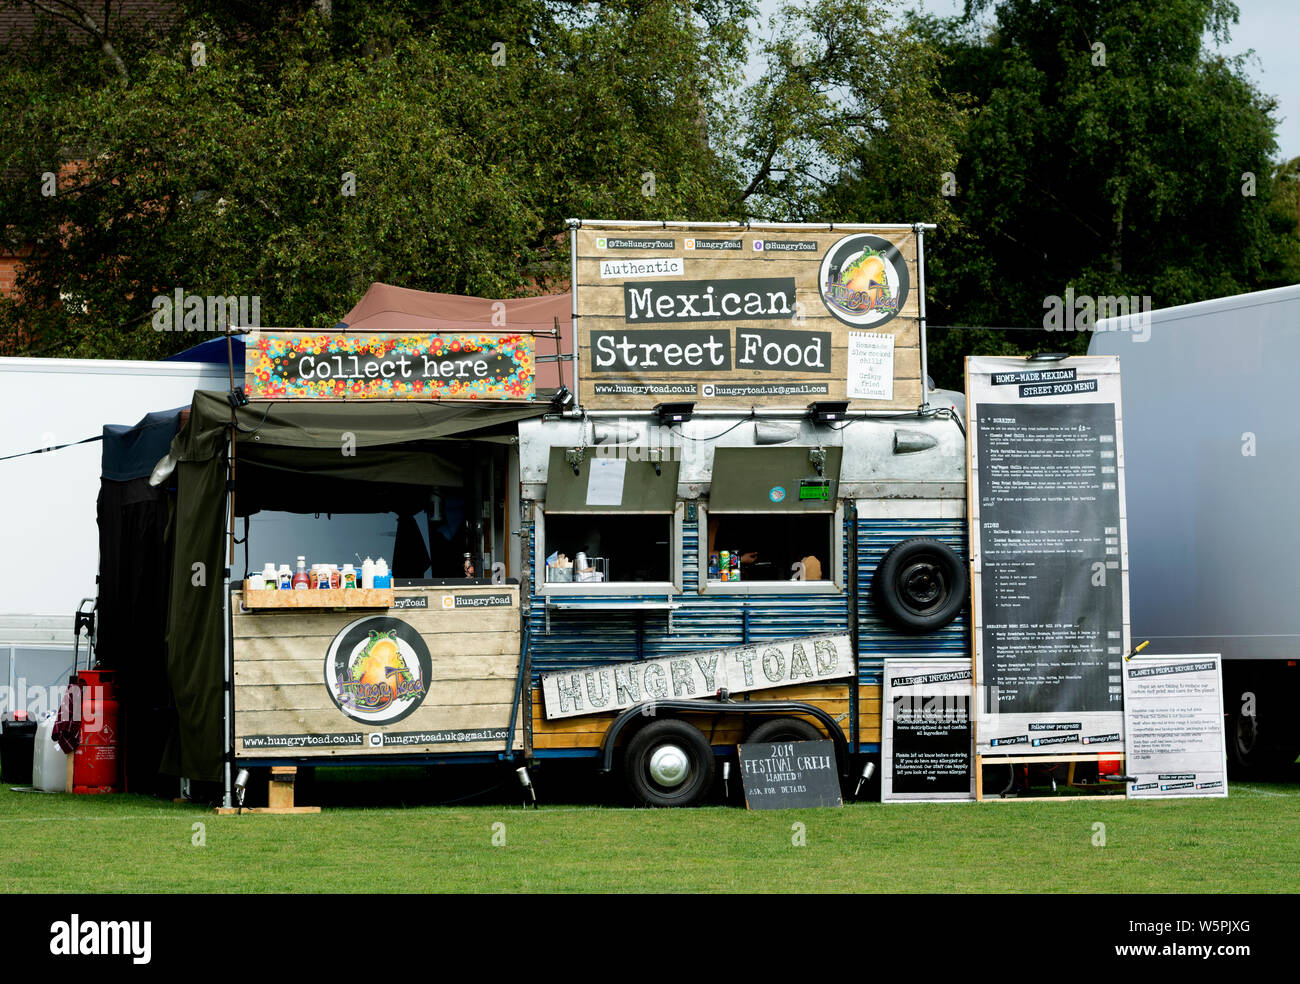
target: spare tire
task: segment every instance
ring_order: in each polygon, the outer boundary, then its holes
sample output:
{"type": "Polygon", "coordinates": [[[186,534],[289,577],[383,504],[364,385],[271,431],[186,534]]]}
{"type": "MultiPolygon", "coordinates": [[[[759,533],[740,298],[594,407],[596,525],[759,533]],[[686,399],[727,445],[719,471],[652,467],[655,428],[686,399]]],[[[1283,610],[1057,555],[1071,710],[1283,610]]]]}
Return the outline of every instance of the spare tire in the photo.
{"type": "Polygon", "coordinates": [[[933,538],[917,537],[900,542],[888,551],[877,566],[872,582],[872,597],[877,613],[903,631],[913,633],[935,632],[953,621],[967,601],[968,579],[966,563],[947,545],[933,538]]]}

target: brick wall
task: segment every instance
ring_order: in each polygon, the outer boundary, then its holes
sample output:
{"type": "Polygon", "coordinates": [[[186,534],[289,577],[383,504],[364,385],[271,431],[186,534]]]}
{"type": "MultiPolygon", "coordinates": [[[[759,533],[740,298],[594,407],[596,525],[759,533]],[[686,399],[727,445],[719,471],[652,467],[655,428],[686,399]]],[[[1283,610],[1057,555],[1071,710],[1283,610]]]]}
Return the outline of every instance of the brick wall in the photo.
{"type": "Polygon", "coordinates": [[[0,254],[0,297],[11,293],[14,286],[14,282],[21,263],[17,257],[10,255],[0,254]]]}

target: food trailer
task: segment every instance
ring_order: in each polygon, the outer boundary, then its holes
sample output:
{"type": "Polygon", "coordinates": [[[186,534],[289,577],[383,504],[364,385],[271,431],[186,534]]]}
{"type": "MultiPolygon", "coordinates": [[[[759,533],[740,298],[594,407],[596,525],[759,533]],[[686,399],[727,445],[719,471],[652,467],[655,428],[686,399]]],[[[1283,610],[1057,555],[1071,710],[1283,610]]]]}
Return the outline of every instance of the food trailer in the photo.
{"type": "MultiPolygon", "coordinates": [[[[924,227],[572,222],[571,328],[502,312],[483,300],[485,317],[422,333],[417,317],[385,332],[347,321],[328,332],[261,331],[248,336],[243,390],[198,393],[163,470],[176,493],[168,610],[168,670],[179,716],[175,755],[185,775],[231,782],[241,768],[406,762],[589,760],[596,768],[623,772],[634,801],[654,806],[701,803],[740,741],[831,738],[846,779],[880,753],[882,658],[968,654],[964,439],[959,396],[927,387],[924,352],[924,227]],[[384,514],[396,522],[391,583],[281,590],[256,583],[271,514],[339,517],[384,514]],[[545,358],[560,384],[540,394],[535,379],[545,358]],[[572,347],[545,356],[542,345],[568,336],[572,347]]],[[[300,540],[300,550],[276,546],[275,563],[320,552],[300,540]]]]}

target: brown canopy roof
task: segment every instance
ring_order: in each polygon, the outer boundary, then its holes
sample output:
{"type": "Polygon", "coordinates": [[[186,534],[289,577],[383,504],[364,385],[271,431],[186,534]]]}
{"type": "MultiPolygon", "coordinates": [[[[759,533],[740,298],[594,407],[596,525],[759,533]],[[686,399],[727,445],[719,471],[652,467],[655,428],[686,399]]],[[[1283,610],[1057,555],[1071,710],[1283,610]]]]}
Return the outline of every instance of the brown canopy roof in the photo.
{"type": "MultiPolygon", "coordinates": [[[[574,353],[570,293],[501,300],[421,291],[374,282],[359,302],[341,320],[349,331],[377,331],[398,333],[497,330],[508,329],[537,334],[536,350],[539,356],[556,355],[555,342],[548,336],[558,318],[561,335],[559,351],[566,354],[574,353]],[[497,304],[504,304],[504,326],[499,316],[493,324],[493,315],[501,311],[497,304]]],[[[538,361],[536,382],[539,389],[557,389],[561,381],[555,361],[538,361]]],[[[572,369],[569,365],[564,372],[564,382],[572,388],[573,382],[572,369]]]]}

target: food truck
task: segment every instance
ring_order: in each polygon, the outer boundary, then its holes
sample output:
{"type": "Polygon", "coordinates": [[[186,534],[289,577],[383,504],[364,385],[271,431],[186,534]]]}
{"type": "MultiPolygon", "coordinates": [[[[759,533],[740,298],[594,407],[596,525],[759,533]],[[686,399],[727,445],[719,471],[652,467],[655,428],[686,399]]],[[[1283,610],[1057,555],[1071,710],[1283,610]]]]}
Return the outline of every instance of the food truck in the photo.
{"type": "Polygon", "coordinates": [[[861,775],[880,750],[882,661],[886,656],[947,657],[969,654],[965,454],[960,395],[930,389],[925,374],[924,227],[571,221],[572,287],[563,319],[551,299],[479,303],[448,317],[442,296],[392,290],[327,332],[258,330],[245,337],[244,387],[196,394],[151,482],[174,498],[166,613],[167,667],[177,721],[161,759],[183,776],[223,782],[228,806],[241,770],[373,763],[498,762],[517,768],[552,759],[581,759],[624,776],[631,799],[649,806],[693,805],[716,794],[718,773],[743,741],[830,738],[842,777],[861,775]],[[378,554],[391,560],[391,578],[282,587],[270,576],[297,559],[361,564],[378,554]],[[315,531],[356,528],[324,551],[315,531]]]}

